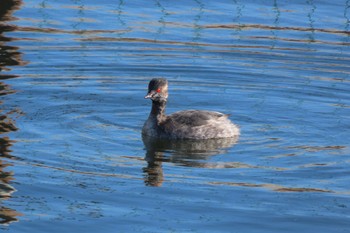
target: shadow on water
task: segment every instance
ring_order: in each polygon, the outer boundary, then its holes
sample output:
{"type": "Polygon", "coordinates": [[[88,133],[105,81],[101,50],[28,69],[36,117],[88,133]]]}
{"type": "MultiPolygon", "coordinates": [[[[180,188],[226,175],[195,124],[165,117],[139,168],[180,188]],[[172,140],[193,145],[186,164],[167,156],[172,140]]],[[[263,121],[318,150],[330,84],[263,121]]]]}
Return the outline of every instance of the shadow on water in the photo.
{"type": "Polygon", "coordinates": [[[178,165],[190,167],[212,167],[206,161],[212,156],[225,153],[227,149],[228,149],[235,145],[239,137],[231,138],[214,139],[204,140],[170,140],[153,138],[143,135],[142,139],[146,149],[145,159],[147,162],[147,167],[143,168],[145,175],[145,184],[151,186],[161,186],[164,180],[162,165],[163,162],[170,162],[178,165]],[[169,156],[165,154],[171,154],[169,156]]]}
{"type": "MultiPolygon", "coordinates": [[[[2,137],[4,138],[0,138],[0,224],[8,224],[12,222],[18,221],[17,217],[21,215],[21,214],[14,210],[3,205],[3,201],[7,200],[7,199],[11,198],[12,193],[16,191],[16,189],[10,185],[11,181],[15,180],[13,172],[5,171],[6,167],[12,166],[12,164],[4,162],[1,158],[7,158],[14,159],[10,154],[11,151],[10,148],[12,145],[13,141],[6,137],[2,137]]],[[[2,127],[0,134],[4,133],[2,127]]],[[[1,125],[4,126],[4,122],[1,121],[1,125]]]]}
{"type": "MultiPolygon", "coordinates": [[[[17,159],[12,156],[10,147],[13,145],[14,141],[4,135],[7,133],[17,131],[18,129],[15,125],[14,116],[21,114],[21,111],[17,109],[4,110],[4,107],[1,107],[0,112],[0,191],[0,224],[8,224],[12,222],[18,221],[17,217],[22,215],[15,210],[4,206],[4,201],[12,197],[12,193],[16,191],[14,187],[11,186],[11,182],[14,180],[14,173],[10,171],[5,171],[9,167],[14,165],[6,161],[17,159]]],[[[5,37],[4,33],[16,30],[15,26],[8,25],[7,22],[16,19],[12,16],[12,12],[19,9],[22,3],[22,0],[2,0],[0,8],[0,72],[12,70],[7,66],[13,66],[22,65],[21,55],[18,51],[18,47],[6,45],[6,43],[13,40],[13,38],[5,37]]],[[[12,90],[10,86],[0,81],[0,96],[4,96],[15,93],[17,91],[12,90]]],[[[16,77],[16,75],[2,74],[1,72],[0,76],[0,80],[3,80],[16,77]]],[[[4,104],[1,100],[0,107],[4,104]]]]}
{"type": "MultiPolygon", "coordinates": [[[[21,53],[18,52],[18,47],[6,45],[6,43],[15,39],[8,37],[4,35],[4,33],[14,31],[16,30],[16,26],[9,25],[7,22],[16,19],[11,16],[12,12],[19,9],[19,8],[22,3],[22,1],[9,0],[5,0],[1,2],[0,11],[0,50],[1,54],[0,59],[0,71],[6,71],[11,70],[6,66],[11,66],[22,65],[24,64],[21,58],[21,53]]],[[[11,75],[6,75],[0,74],[0,79],[6,79],[15,77],[17,76],[11,75]]]]}

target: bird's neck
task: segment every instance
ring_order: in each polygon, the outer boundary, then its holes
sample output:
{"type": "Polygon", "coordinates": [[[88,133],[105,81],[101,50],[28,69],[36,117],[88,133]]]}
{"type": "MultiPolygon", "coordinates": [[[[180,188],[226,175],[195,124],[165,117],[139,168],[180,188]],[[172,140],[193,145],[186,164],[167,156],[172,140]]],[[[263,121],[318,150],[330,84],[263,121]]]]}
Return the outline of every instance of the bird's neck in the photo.
{"type": "Polygon", "coordinates": [[[166,104],[166,100],[161,100],[163,101],[152,101],[152,108],[151,110],[150,117],[155,119],[158,125],[165,117],[165,112],[166,104]]]}

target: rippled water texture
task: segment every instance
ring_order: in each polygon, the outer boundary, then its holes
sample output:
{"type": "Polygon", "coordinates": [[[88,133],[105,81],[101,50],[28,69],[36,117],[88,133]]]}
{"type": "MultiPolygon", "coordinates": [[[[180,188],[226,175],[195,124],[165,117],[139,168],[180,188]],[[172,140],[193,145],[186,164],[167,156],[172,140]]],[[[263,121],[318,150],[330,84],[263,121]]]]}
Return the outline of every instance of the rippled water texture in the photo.
{"type": "Polygon", "coordinates": [[[244,1],[240,0],[224,1],[189,1],[25,0],[0,0],[0,7],[0,229],[6,232],[270,232],[350,232],[350,158],[349,154],[350,122],[350,0],[322,1],[244,1]],[[241,137],[232,139],[199,141],[164,141],[141,137],[141,128],[149,113],[152,103],[144,98],[149,80],[156,77],[165,77],[169,80],[170,92],[167,113],[185,109],[200,109],[218,111],[229,114],[231,119],[241,127],[241,137]]]}

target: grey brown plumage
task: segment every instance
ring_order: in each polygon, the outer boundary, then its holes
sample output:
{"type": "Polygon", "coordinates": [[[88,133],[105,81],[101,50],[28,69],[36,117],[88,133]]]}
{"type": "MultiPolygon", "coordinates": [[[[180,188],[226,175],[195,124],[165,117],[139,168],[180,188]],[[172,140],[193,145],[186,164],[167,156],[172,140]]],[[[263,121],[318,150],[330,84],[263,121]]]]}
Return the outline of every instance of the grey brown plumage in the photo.
{"type": "Polygon", "coordinates": [[[239,136],[239,128],[228,119],[229,115],[213,111],[193,110],[189,110],[177,112],[170,115],[165,115],[165,108],[168,96],[168,83],[166,79],[160,78],[150,80],[148,88],[148,94],[144,97],[152,100],[152,108],[150,114],[143,127],[142,133],[149,136],[153,137],[173,139],[203,139],[220,138],[235,137],[239,136]]]}

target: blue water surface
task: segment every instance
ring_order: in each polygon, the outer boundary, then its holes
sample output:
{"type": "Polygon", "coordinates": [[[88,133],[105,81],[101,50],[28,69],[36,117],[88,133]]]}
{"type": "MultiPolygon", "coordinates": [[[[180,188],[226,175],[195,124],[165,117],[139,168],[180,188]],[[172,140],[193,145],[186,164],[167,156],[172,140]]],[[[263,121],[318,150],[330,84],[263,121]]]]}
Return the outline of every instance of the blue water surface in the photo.
{"type": "Polygon", "coordinates": [[[0,229],[10,233],[35,232],[284,232],[350,232],[350,172],[349,168],[350,108],[350,1],[252,1],[204,1],[200,0],[188,1],[25,0],[3,0],[0,13],[0,216],[0,229]],[[151,103],[143,98],[150,79],[163,76],[169,80],[169,97],[167,113],[188,109],[203,109],[231,114],[230,119],[241,127],[241,135],[239,139],[177,142],[149,142],[141,137],[141,128],[150,111],[151,103]]]}

